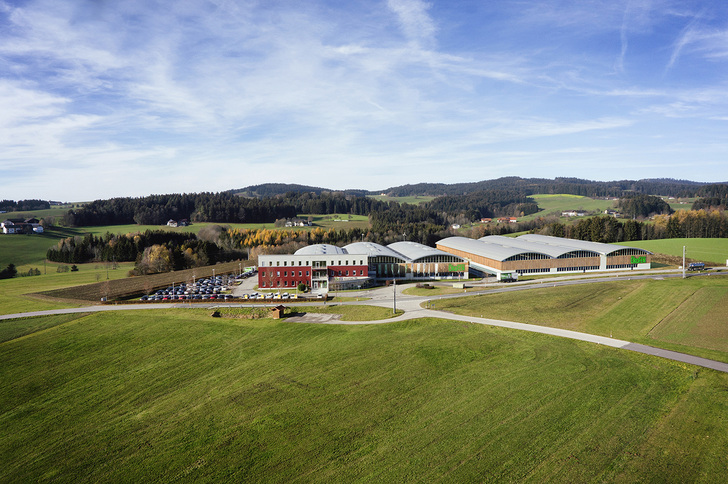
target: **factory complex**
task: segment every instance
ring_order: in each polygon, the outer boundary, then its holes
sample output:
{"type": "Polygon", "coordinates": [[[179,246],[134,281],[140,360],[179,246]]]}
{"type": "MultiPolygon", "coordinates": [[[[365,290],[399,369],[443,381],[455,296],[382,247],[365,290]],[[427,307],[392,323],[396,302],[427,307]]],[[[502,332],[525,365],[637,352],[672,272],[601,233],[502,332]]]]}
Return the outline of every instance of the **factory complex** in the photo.
{"type": "Polygon", "coordinates": [[[477,240],[464,237],[449,237],[439,241],[436,248],[413,242],[396,242],[386,246],[370,242],[356,242],[342,247],[326,244],[309,245],[289,255],[260,255],[258,259],[258,286],[262,289],[294,289],[302,283],[314,292],[323,293],[335,290],[364,288],[388,280],[418,281],[427,280],[467,280],[470,274],[479,277],[490,275],[502,280],[516,280],[519,275],[538,274],[582,273],[618,270],[649,269],[651,264],[651,252],[638,248],[531,234],[517,237],[489,236],[477,240]]]}
{"type": "Polygon", "coordinates": [[[533,234],[526,234],[517,237],[487,236],[476,240],[463,237],[451,237],[440,240],[437,244],[438,249],[461,257],[469,261],[470,272],[477,276],[495,275],[499,279],[517,279],[518,275],[537,274],[581,273],[641,269],[649,269],[651,265],[651,252],[639,248],[556,237],[533,234]]]}
{"type": "Polygon", "coordinates": [[[461,257],[419,243],[404,241],[390,244],[386,246],[370,242],[356,242],[343,247],[326,244],[311,245],[300,249],[291,255],[259,255],[258,260],[258,280],[260,289],[296,288],[302,282],[314,292],[328,292],[329,290],[362,288],[372,285],[379,281],[396,279],[408,280],[459,279],[468,278],[468,262],[461,257]]]}

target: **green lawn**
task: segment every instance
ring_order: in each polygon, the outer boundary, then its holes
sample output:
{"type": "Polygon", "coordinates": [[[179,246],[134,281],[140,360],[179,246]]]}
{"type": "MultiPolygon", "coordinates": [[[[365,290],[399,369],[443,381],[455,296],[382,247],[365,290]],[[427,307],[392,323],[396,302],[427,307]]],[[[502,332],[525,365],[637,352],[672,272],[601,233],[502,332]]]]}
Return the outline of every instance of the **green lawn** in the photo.
{"type": "Polygon", "coordinates": [[[724,266],[728,258],[728,239],[716,239],[681,238],[677,239],[666,239],[643,241],[631,241],[620,244],[642,248],[652,252],[670,255],[677,257],[682,257],[683,246],[686,246],[686,257],[692,259],[711,263],[724,266]]]}
{"type": "Polygon", "coordinates": [[[680,279],[622,281],[560,287],[546,287],[532,290],[436,301],[436,308],[461,314],[550,326],[632,341],[728,362],[728,314],[725,310],[728,299],[728,278],[720,276],[703,276],[680,279]]]}
{"type": "Polygon", "coordinates": [[[547,482],[721,482],[728,470],[725,454],[728,443],[727,375],[626,351],[542,335],[441,320],[422,320],[381,325],[339,326],[212,318],[194,310],[92,314],[64,322],[25,320],[38,331],[0,344],[0,453],[2,482],[547,482]]]}

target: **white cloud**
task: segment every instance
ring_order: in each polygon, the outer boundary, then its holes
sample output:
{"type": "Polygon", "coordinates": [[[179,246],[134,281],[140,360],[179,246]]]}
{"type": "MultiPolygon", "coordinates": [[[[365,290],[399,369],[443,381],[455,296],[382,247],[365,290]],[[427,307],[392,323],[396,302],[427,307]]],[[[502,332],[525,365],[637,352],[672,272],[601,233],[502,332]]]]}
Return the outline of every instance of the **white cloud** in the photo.
{"type": "MultiPolygon", "coordinates": [[[[717,119],[724,116],[727,100],[724,94],[725,33],[709,11],[680,36],[674,30],[675,19],[696,18],[688,6],[669,1],[553,2],[486,3],[472,7],[473,20],[457,8],[411,0],[382,0],[377,4],[294,2],[65,2],[30,0],[18,6],[0,2],[0,166],[5,179],[25,165],[52,170],[55,179],[93,177],[117,182],[119,195],[166,191],[219,190],[275,180],[341,187],[381,187],[375,173],[398,174],[396,184],[410,181],[398,165],[435,167],[444,160],[473,165],[483,152],[522,153],[543,164],[576,146],[588,148],[572,140],[614,133],[613,141],[654,119],[717,119]],[[649,78],[650,72],[659,75],[673,55],[671,74],[680,74],[684,57],[708,59],[715,74],[684,85],[649,78]],[[200,166],[224,166],[226,178],[201,176],[200,166]],[[123,167],[148,173],[143,182],[123,173],[123,167]],[[334,176],[344,166],[351,175],[345,182],[334,176]],[[635,69],[636,59],[655,61],[635,69]],[[670,48],[669,36],[682,39],[670,48]],[[657,32],[662,43],[650,43],[657,32]],[[459,30],[470,22],[478,28],[459,30]]],[[[25,187],[19,176],[11,186],[25,187]]],[[[24,199],[37,194],[18,193],[24,199]]]]}
{"type": "Polygon", "coordinates": [[[418,45],[430,45],[434,43],[434,39],[437,28],[427,12],[429,5],[421,0],[387,0],[387,5],[397,16],[402,29],[409,41],[418,45]]]}

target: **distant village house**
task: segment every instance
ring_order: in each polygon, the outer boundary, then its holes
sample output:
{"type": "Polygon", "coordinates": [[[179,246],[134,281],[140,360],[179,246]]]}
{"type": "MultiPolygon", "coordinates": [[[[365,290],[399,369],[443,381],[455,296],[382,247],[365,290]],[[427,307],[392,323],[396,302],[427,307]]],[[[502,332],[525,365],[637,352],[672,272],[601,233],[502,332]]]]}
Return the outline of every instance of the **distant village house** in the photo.
{"type": "Polygon", "coordinates": [[[0,223],[0,227],[2,228],[3,234],[20,234],[43,233],[44,229],[40,224],[38,219],[34,218],[30,218],[26,219],[8,219],[0,223]]]}

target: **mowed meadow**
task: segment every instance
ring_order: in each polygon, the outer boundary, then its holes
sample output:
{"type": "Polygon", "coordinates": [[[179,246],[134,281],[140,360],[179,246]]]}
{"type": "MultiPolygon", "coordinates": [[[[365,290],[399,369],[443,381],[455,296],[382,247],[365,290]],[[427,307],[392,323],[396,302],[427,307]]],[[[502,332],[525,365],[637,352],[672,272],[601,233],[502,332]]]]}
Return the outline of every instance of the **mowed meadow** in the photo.
{"type": "Polygon", "coordinates": [[[554,287],[545,280],[542,288],[507,293],[437,300],[436,308],[460,314],[549,326],[615,338],[678,351],[721,361],[728,362],[728,275],[717,274],[658,280],[610,281],[561,287],[554,287]]]}
{"type": "Polygon", "coordinates": [[[643,355],[571,340],[472,324],[428,319],[377,325],[349,326],[299,324],[268,320],[237,320],[213,318],[203,310],[157,310],[15,320],[11,335],[1,326],[0,444],[1,482],[233,482],[481,482],[485,481],[552,482],[610,481],[719,482],[728,470],[725,452],[728,447],[728,375],[643,355]]]}

